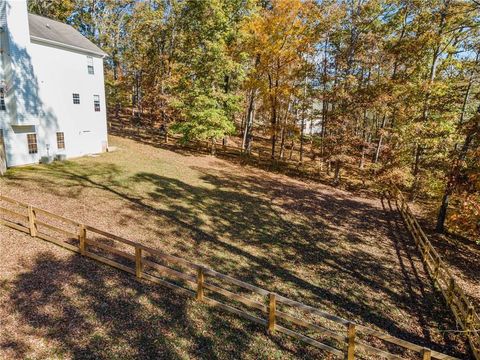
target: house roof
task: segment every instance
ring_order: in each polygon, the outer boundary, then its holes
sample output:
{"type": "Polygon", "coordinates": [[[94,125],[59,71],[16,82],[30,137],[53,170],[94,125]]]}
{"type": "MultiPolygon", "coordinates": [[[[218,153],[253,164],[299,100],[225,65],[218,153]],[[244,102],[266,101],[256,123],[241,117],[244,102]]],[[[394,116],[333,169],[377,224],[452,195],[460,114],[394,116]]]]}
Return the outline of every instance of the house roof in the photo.
{"type": "Polygon", "coordinates": [[[79,51],[83,51],[92,54],[100,56],[107,56],[107,54],[71,26],[48,18],[33,14],[28,14],[29,26],[31,39],[51,44],[68,48],[79,51]]]}

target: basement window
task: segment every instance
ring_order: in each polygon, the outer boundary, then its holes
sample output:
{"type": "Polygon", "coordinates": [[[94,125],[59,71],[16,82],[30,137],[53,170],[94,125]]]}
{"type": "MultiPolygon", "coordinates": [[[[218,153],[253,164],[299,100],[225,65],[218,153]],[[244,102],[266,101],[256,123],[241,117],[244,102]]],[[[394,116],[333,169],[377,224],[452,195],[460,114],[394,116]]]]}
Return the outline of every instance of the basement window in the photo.
{"type": "Polygon", "coordinates": [[[94,108],[95,112],[100,112],[100,99],[99,95],[94,95],[94,108]]]}
{"type": "Polygon", "coordinates": [[[64,134],[63,132],[58,132],[56,133],[57,141],[57,147],[60,151],[60,149],[65,149],[65,145],[64,134]]]}
{"type": "Polygon", "coordinates": [[[93,57],[89,56],[87,56],[87,64],[88,74],[94,75],[92,74],[94,74],[94,70],[93,57]]]}
{"type": "Polygon", "coordinates": [[[74,93],[72,94],[73,98],[73,104],[80,104],[80,95],[78,93],[74,93]]]}
{"type": "Polygon", "coordinates": [[[36,154],[38,153],[37,138],[36,134],[27,134],[28,148],[29,154],[36,154]]]}
{"type": "Polygon", "coordinates": [[[4,111],[6,110],[5,97],[5,92],[3,87],[0,87],[0,111],[4,111]]]}

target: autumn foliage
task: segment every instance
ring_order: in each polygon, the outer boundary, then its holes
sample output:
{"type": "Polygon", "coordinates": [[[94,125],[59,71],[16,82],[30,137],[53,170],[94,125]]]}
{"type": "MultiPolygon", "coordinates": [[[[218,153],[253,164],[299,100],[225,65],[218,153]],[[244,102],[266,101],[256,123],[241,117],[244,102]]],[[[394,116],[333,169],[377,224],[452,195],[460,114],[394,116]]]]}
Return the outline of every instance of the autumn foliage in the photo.
{"type": "Polygon", "coordinates": [[[293,159],[301,164],[312,162],[322,171],[333,171],[333,183],[341,183],[343,173],[357,167],[362,175],[384,184],[392,181],[409,191],[412,199],[419,197],[435,201],[439,208],[437,230],[444,231],[445,218],[450,228],[480,240],[480,148],[479,79],[480,45],[479,26],[480,6],[477,1],[451,0],[366,0],[165,0],[131,1],[127,0],[81,1],[61,0],[50,2],[30,0],[30,10],[69,22],[111,54],[107,61],[107,86],[110,111],[114,114],[129,111],[135,123],[147,123],[165,130],[182,134],[185,141],[196,139],[208,140],[213,145],[229,136],[238,136],[245,154],[249,154],[256,137],[267,138],[272,161],[293,159]]]}

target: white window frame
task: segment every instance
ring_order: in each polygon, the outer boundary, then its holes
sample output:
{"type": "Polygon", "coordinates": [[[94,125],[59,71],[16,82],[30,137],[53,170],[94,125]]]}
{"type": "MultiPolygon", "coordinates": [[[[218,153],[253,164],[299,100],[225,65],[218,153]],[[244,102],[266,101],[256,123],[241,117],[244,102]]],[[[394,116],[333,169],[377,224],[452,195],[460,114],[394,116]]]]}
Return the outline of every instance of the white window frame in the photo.
{"type": "Polygon", "coordinates": [[[6,111],[5,94],[5,89],[2,85],[0,88],[0,111],[6,111]]]}
{"type": "Polygon", "coordinates": [[[87,68],[88,74],[93,75],[95,74],[93,58],[92,56],[87,56],[87,68]]]}
{"type": "Polygon", "coordinates": [[[27,141],[28,153],[31,155],[38,154],[38,141],[37,134],[35,133],[28,133],[27,136],[27,141]],[[30,137],[33,136],[35,141],[31,143],[30,141],[30,137]]]}
{"type": "Polygon", "coordinates": [[[80,94],[78,93],[72,93],[73,104],[75,105],[79,105],[80,103],[80,94]]]}
{"type": "Polygon", "coordinates": [[[99,112],[101,111],[100,100],[100,96],[98,95],[93,95],[94,99],[94,110],[95,112],[99,112]]]}
{"type": "Polygon", "coordinates": [[[59,132],[61,131],[57,132],[56,131],[57,149],[60,150],[65,150],[65,137],[64,132],[59,132]]]}

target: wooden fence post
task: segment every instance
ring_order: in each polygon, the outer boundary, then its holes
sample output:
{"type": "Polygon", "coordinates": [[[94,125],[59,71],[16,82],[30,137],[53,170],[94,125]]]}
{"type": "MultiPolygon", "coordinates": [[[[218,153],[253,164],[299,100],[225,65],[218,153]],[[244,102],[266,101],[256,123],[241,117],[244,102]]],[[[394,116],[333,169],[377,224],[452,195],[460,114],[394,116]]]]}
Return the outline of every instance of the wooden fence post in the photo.
{"type": "Polygon", "coordinates": [[[268,328],[268,332],[272,334],[275,330],[276,320],[276,295],[273,293],[269,293],[269,309],[268,328]]]}
{"type": "Polygon", "coordinates": [[[135,259],[136,273],[136,277],[140,279],[142,278],[143,267],[142,258],[142,249],[137,247],[135,247],[135,259]]]}
{"type": "Polygon", "coordinates": [[[30,205],[28,206],[28,210],[29,228],[30,234],[32,237],[36,237],[37,236],[36,217],[35,211],[34,211],[32,206],[30,205]]]}
{"type": "Polygon", "coordinates": [[[423,255],[426,262],[429,263],[429,258],[430,250],[430,246],[429,248],[426,242],[425,243],[423,249],[423,255]]]}
{"type": "Polygon", "coordinates": [[[431,358],[431,350],[427,348],[424,348],[421,353],[422,357],[422,360],[430,360],[431,358]]]}
{"type": "Polygon", "coordinates": [[[470,330],[470,328],[473,328],[474,319],[473,312],[474,314],[474,309],[472,305],[470,304],[469,303],[465,322],[465,328],[468,330],[470,330]]]}
{"type": "Polygon", "coordinates": [[[197,271],[197,285],[196,300],[198,301],[202,301],[204,297],[204,272],[203,268],[199,267],[197,271]]]}
{"type": "Polygon", "coordinates": [[[401,208],[404,213],[406,212],[406,203],[404,199],[402,197],[401,202],[401,208]]]}
{"type": "Polygon", "coordinates": [[[438,277],[440,266],[440,259],[436,258],[436,260],[435,264],[433,277],[436,282],[438,277]]]}
{"type": "Polygon", "coordinates": [[[351,323],[349,323],[347,329],[347,353],[345,357],[346,360],[352,360],[356,357],[354,355],[355,349],[355,341],[356,331],[355,324],[351,323]]]}
{"type": "Polygon", "coordinates": [[[450,306],[453,300],[455,284],[455,281],[453,277],[450,278],[448,289],[447,292],[447,302],[450,306]]]}
{"type": "Polygon", "coordinates": [[[85,225],[81,224],[79,224],[78,234],[79,238],[79,247],[81,255],[85,255],[86,241],[86,230],[85,225]]]}

